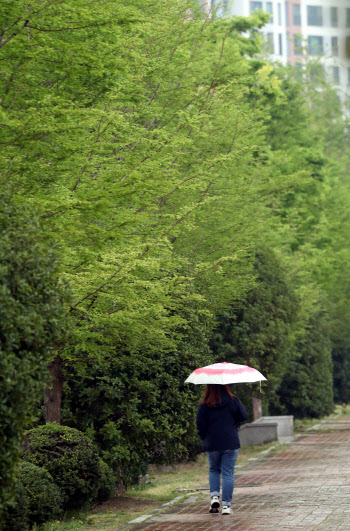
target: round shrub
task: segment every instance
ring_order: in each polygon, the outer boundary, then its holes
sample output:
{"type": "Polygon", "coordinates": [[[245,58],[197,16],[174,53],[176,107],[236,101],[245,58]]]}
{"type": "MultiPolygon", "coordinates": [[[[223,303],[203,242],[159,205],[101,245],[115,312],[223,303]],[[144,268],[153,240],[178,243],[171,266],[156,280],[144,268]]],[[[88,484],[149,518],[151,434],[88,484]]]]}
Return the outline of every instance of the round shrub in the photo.
{"type": "Polygon", "coordinates": [[[92,441],[76,429],[52,423],[27,431],[25,437],[21,452],[21,458],[46,469],[51,475],[63,494],[63,508],[81,508],[97,500],[99,491],[102,485],[105,474],[100,465],[100,458],[92,441]]]}
{"type": "Polygon", "coordinates": [[[16,492],[15,508],[10,509],[5,529],[9,531],[21,531],[34,524],[40,524],[52,519],[56,519],[60,517],[62,513],[62,509],[63,497],[59,488],[55,483],[48,471],[31,463],[23,461],[20,467],[16,492]]]}

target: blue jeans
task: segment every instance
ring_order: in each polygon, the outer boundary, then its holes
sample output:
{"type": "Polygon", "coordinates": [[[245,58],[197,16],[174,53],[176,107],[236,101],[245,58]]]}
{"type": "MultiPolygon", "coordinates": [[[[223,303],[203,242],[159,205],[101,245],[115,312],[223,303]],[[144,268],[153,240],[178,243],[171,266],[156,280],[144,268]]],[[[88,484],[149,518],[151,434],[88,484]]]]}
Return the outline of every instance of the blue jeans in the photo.
{"type": "Polygon", "coordinates": [[[234,469],[239,450],[237,449],[231,449],[233,450],[213,451],[208,451],[207,454],[209,462],[209,474],[210,496],[220,496],[220,479],[222,475],[222,505],[231,506],[234,484],[234,469]]]}

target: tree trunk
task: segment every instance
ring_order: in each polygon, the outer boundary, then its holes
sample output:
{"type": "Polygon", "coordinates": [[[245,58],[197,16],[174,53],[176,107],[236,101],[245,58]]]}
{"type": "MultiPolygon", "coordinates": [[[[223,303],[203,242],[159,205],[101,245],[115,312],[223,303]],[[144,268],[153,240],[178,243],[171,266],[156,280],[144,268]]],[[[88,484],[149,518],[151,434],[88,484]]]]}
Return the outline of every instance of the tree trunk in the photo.
{"type": "Polygon", "coordinates": [[[254,421],[257,420],[262,417],[262,404],[261,399],[254,397],[252,397],[253,415],[253,419],[254,421]]]}
{"type": "Polygon", "coordinates": [[[51,387],[44,389],[44,399],[45,417],[46,423],[50,423],[55,422],[60,423],[61,403],[62,399],[63,385],[64,380],[62,370],[62,360],[58,355],[49,366],[50,371],[52,380],[51,387]]]}

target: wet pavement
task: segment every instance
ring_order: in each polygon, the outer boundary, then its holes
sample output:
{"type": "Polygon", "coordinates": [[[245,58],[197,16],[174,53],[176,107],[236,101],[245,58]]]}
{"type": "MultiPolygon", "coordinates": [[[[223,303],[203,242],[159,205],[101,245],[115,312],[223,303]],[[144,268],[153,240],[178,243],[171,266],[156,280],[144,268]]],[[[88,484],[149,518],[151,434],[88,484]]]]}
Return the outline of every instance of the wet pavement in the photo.
{"type": "Polygon", "coordinates": [[[173,505],[164,506],[150,517],[142,517],[122,528],[129,531],[180,531],[235,530],[239,531],[256,530],[262,531],[273,530],[350,530],[350,417],[343,417],[321,423],[318,429],[305,435],[300,435],[291,443],[278,450],[264,455],[235,473],[235,488],[232,505],[233,515],[209,514],[209,492],[200,491],[173,505]]]}

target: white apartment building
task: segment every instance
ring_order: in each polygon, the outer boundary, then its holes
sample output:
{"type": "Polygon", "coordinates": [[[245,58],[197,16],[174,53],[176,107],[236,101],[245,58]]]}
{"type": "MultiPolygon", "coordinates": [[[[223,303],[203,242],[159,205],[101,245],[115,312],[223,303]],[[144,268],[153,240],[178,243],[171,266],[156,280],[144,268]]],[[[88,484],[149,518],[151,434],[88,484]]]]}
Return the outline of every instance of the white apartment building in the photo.
{"type": "Polygon", "coordinates": [[[253,11],[261,9],[271,15],[270,22],[262,29],[267,38],[269,51],[273,59],[286,63],[296,64],[302,62],[301,46],[306,46],[309,55],[321,55],[327,73],[336,86],[343,101],[348,101],[350,92],[350,0],[236,0],[232,2],[228,0],[199,0],[203,5],[203,9],[208,10],[214,5],[221,5],[221,12],[241,16],[249,16],[253,11]]]}

